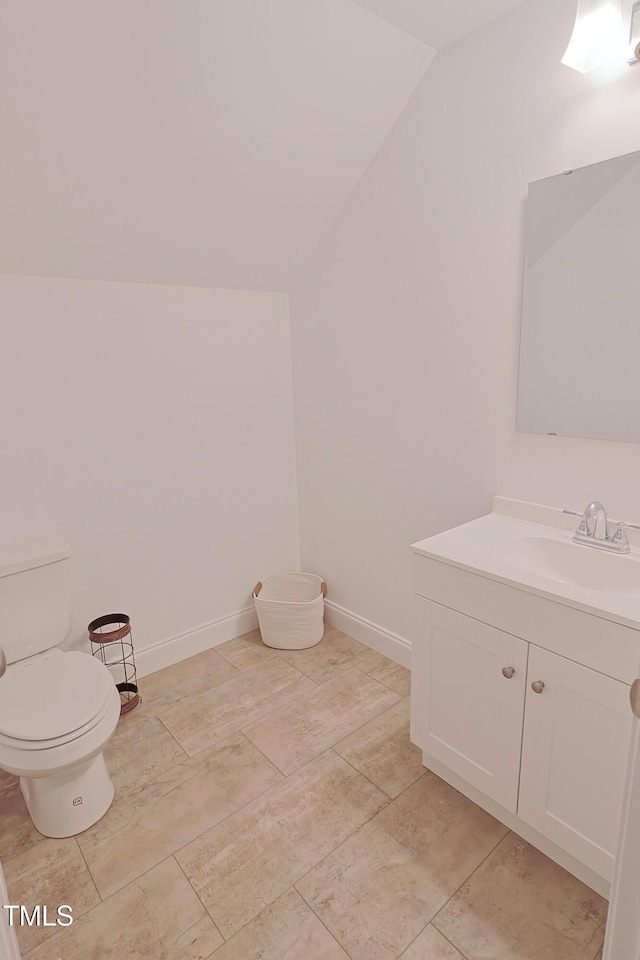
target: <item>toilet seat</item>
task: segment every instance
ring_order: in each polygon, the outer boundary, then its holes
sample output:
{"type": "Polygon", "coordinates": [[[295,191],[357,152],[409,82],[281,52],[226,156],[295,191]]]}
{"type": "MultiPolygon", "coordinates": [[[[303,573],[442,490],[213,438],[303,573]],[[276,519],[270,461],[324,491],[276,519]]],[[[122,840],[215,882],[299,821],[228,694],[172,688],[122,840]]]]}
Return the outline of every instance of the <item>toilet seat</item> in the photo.
{"type": "Polygon", "coordinates": [[[23,751],[40,751],[54,748],[71,742],[78,739],[98,726],[110,710],[111,703],[109,697],[100,713],[85,724],[71,733],[60,737],[43,740],[27,740],[11,737],[0,733],[0,747],[6,746],[23,751]]]}
{"type": "Polygon", "coordinates": [[[40,750],[55,747],[78,738],[87,733],[103,719],[113,698],[114,682],[109,670],[100,662],[89,655],[76,651],[64,652],[56,650],[30,658],[18,664],[2,678],[2,696],[0,700],[0,742],[8,746],[24,750],[40,750]]]}

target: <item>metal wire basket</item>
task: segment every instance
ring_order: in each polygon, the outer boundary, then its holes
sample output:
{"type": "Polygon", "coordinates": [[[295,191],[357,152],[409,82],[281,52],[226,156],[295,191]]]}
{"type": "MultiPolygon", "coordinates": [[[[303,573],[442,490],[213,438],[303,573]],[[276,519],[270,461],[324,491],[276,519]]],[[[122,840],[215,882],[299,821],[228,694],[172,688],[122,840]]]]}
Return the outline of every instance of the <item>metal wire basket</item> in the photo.
{"type": "Polygon", "coordinates": [[[131,710],[142,700],[138,688],[133,642],[129,615],[116,613],[102,616],[92,621],[88,626],[89,637],[91,642],[92,654],[97,657],[108,667],[114,678],[121,700],[121,715],[131,710]]]}

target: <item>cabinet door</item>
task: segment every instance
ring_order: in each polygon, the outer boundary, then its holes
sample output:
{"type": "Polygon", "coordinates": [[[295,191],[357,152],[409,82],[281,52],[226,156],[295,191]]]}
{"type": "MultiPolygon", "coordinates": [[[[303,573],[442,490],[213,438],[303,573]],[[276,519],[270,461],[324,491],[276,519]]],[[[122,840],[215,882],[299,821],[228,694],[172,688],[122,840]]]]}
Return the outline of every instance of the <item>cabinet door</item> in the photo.
{"type": "Polygon", "coordinates": [[[418,611],[418,628],[412,652],[412,740],[428,755],[439,761],[510,811],[516,813],[527,661],[527,643],[510,635],[422,598],[415,598],[418,611]]]}
{"type": "Polygon", "coordinates": [[[532,646],[530,651],[518,813],[521,818],[606,879],[611,879],[621,812],[632,720],[629,704],[629,686],[550,652],[532,646]]]}

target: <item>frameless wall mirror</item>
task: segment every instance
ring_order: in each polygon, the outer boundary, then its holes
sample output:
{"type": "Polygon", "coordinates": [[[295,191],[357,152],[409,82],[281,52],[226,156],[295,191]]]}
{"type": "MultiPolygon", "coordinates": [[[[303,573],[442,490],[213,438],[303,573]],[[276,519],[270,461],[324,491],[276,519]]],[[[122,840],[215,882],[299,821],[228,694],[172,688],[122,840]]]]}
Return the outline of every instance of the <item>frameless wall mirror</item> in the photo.
{"type": "Polygon", "coordinates": [[[640,442],[640,151],[529,184],[527,213],[517,426],[521,432],[640,442]]]}

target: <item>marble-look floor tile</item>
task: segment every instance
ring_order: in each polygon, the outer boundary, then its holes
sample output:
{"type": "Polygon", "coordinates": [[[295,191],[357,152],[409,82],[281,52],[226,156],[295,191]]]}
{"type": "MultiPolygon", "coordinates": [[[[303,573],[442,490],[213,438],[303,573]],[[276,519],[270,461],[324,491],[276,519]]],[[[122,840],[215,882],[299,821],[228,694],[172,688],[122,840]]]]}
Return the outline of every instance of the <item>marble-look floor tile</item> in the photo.
{"type": "Polygon", "coordinates": [[[325,751],[346,734],[356,729],[397,701],[398,696],[381,684],[356,669],[352,669],[317,687],[308,694],[272,713],[265,719],[243,729],[247,737],[285,774],[289,774],[325,751]]]}
{"type": "Polygon", "coordinates": [[[5,771],[0,769],[0,796],[5,790],[14,786],[19,782],[19,778],[5,771]]]}
{"type": "Polygon", "coordinates": [[[492,854],[434,919],[434,925],[470,960],[591,960],[603,942],[607,910],[606,901],[516,835],[510,833],[492,854]]]}
{"type": "Polygon", "coordinates": [[[263,643],[259,629],[226,642],[216,647],[217,652],[239,671],[244,671],[272,659],[276,655],[276,651],[263,643]]]}
{"type": "Polygon", "coordinates": [[[28,960],[144,960],[207,960],[222,942],[222,938],[175,861],[171,857],[74,922],[71,926],[65,927],[28,955],[28,960]]]}
{"type": "Polygon", "coordinates": [[[302,673],[318,683],[323,683],[335,677],[340,673],[353,667],[371,655],[371,649],[333,627],[325,625],[324,634],[320,642],[313,647],[303,650],[277,650],[277,655],[292,665],[302,673]]]}
{"type": "MultiPolygon", "coordinates": [[[[58,839],[46,839],[3,865],[7,887],[12,903],[24,905],[31,911],[35,905],[46,906],[49,921],[56,919],[58,905],[71,905],[74,919],[83,915],[101,900],[74,838],[58,839]]],[[[35,926],[17,926],[17,933],[20,949],[24,954],[52,935],[59,927],[35,926]]]]}
{"type": "Polygon", "coordinates": [[[508,831],[501,824],[429,771],[297,883],[296,888],[354,960],[396,960],[458,888],[508,831]]]}
{"type": "Polygon", "coordinates": [[[466,960],[463,956],[430,924],[401,955],[400,960],[466,960]]]}
{"type": "Polygon", "coordinates": [[[139,722],[134,722],[134,713],[122,715],[114,736],[105,749],[105,760],[117,794],[133,786],[139,786],[163,771],[169,769],[187,757],[185,752],[157,717],[145,717],[139,722]]]}
{"type": "Polygon", "coordinates": [[[387,666],[391,662],[388,658],[377,652],[370,650],[367,657],[358,663],[358,668],[366,673],[370,673],[379,668],[387,666]]]}
{"type": "Polygon", "coordinates": [[[102,898],[108,896],[192,840],[267,789],[282,780],[282,776],[262,754],[240,734],[235,734],[214,747],[161,773],[144,784],[118,795],[104,818],[77,838],[102,898]]]}
{"type": "Polygon", "coordinates": [[[383,662],[372,665],[370,659],[359,665],[359,669],[361,669],[375,679],[403,697],[409,696],[410,692],[411,676],[410,671],[401,665],[381,656],[383,662]]]}
{"type": "Polygon", "coordinates": [[[191,756],[260,719],[297,697],[309,694],[317,685],[279,658],[274,658],[243,673],[236,672],[235,677],[212,690],[201,693],[180,705],[160,714],[163,723],[183,748],[191,756]]]}
{"type": "Polygon", "coordinates": [[[377,812],[388,801],[385,796],[337,755],[328,751],[177,853],[176,857],[225,938],[229,938],[280,896],[300,877],[377,812]]]}
{"type": "Polygon", "coordinates": [[[421,751],[411,743],[409,738],[410,708],[409,698],[405,698],[388,709],[333,747],[335,751],[393,799],[425,773],[421,751]]]}
{"type": "Polygon", "coordinates": [[[308,651],[277,651],[263,646],[257,631],[140,680],[144,703],[122,719],[106,754],[116,786],[116,800],[104,819],[76,839],[45,839],[32,824],[15,777],[0,771],[0,854],[12,902],[47,903],[49,916],[61,902],[73,906],[74,925],[63,928],[23,928],[20,934],[25,960],[259,960],[453,960],[601,960],[606,903],[541,855],[510,835],[481,863],[484,845],[493,828],[496,842],[507,833],[478,810],[423,768],[406,732],[408,699],[397,700],[354,732],[336,722],[334,747],[286,779],[240,732],[244,725],[261,728],[307,698],[328,708],[326,716],[293,713],[283,753],[299,759],[333,727],[332,713],[344,711],[348,724],[352,709],[338,697],[336,679],[360,670],[377,698],[380,684],[399,696],[406,688],[406,674],[391,661],[329,627],[322,642],[308,651]],[[186,717],[183,727],[194,757],[189,760],[157,716],[186,717]],[[106,899],[102,904],[77,845],[85,848],[106,899]],[[207,914],[175,860],[182,858],[212,915],[207,914]],[[231,939],[224,943],[213,918],[231,939]],[[329,696],[313,699],[326,683],[329,696]]]}
{"type": "Polygon", "coordinates": [[[289,890],[223,945],[211,960],[349,960],[347,955],[308,906],[304,902],[297,892],[289,890]]]}
{"type": "Polygon", "coordinates": [[[18,854],[27,850],[45,839],[41,833],[34,826],[28,811],[17,778],[13,785],[0,792],[0,862],[5,862],[18,854]]]}
{"type": "Polygon", "coordinates": [[[156,715],[188,700],[193,697],[216,687],[237,676],[237,672],[229,662],[218,654],[216,648],[203,652],[190,658],[143,677],[139,681],[142,703],[134,709],[126,719],[137,720],[141,717],[156,715]]]}

